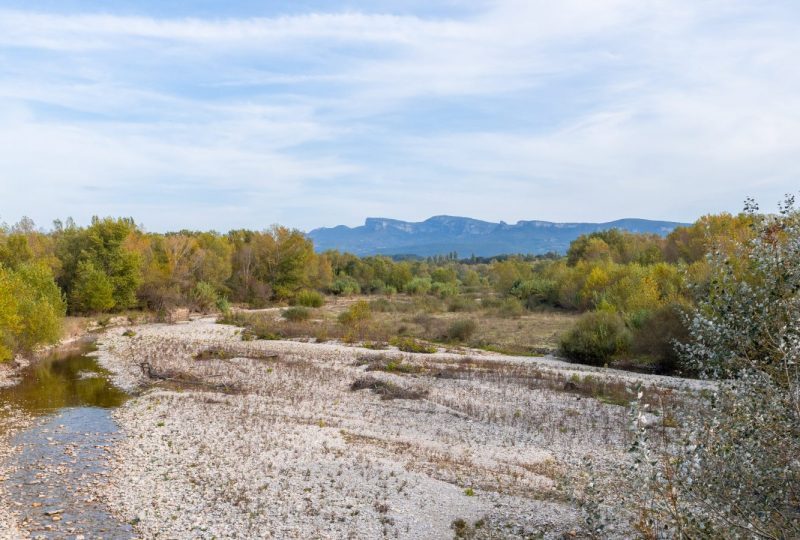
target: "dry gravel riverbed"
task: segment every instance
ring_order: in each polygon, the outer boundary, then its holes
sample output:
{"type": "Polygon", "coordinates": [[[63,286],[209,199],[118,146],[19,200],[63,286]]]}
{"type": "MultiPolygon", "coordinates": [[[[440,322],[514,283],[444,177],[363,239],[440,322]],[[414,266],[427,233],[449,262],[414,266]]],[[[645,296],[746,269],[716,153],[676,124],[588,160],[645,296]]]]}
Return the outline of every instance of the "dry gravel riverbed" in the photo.
{"type": "Polygon", "coordinates": [[[99,340],[98,359],[120,387],[142,394],[113,412],[126,437],[112,450],[111,481],[101,492],[116,515],[144,538],[453,538],[457,531],[480,538],[559,538],[580,533],[579,514],[558,488],[559,480],[588,453],[609,472],[622,465],[627,442],[627,408],[573,392],[559,377],[591,376],[670,387],[693,386],[687,381],[583,369],[554,360],[506,357],[476,353],[428,355],[369,350],[337,344],[288,341],[242,341],[238,329],[203,319],[181,324],[136,326],[136,336],[123,336],[123,329],[109,329],[99,340]],[[169,379],[152,388],[154,379],[144,376],[141,364],[147,361],[151,376],[169,379]],[[368,376],[367,390],[351,390],[352,382],[368,376]],[[209,359],[195,359],[195,354],[211,348],[218,352],[209,359]],[[394,360],[389,370],[367,370],[394,360]],[[385,399],[398,393],[415,399],[385,399]]]}
{"type": "Polygon", "coordinates": [[[0,410],[0,540],[17,540],[24,537],[18,525],[18,518],[14,511],[16,506],[2,487],[2,482],[11,471],[4,465],[15,450],[9,443],[14,434],[28,426],[31,420],[28,416],[8,405],[1,405],[0,410]]]}

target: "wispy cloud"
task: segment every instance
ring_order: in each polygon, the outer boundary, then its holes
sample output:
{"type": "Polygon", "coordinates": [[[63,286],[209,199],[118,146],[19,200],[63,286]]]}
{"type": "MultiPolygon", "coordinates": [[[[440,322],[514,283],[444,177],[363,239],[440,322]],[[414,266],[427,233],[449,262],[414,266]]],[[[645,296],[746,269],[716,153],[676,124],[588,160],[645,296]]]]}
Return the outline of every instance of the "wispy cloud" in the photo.
{"type": "Polygon", "coordinates": [[[265,226],[277,221],[300,227],[360,222],[368,213],[418,219],[442,212],[494,219],[610,219],[629,215],[689,219],[707,211],[736,210],[744,197],[753,194],[769,203],[796,187],[800,141],[800,73],[791,68],[800,51],[800,8],[793,2],[610,0],[552,2],[501,0],[465,12],[443,2],[434,13],[381,3],[382,12],[318,10],[270,17],[216,16],[174,18],[81,11],[53,13],[0,8],[0,217],[10,221],[25,213],[44,223],[56,216],[116,213],[132,215],[152,228],[265,226]]]}

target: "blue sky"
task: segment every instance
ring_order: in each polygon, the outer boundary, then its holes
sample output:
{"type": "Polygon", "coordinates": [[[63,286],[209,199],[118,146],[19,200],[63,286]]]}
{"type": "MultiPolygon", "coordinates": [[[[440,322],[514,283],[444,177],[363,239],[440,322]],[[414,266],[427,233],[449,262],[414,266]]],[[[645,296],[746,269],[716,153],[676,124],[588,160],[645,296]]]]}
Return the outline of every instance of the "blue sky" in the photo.
{"type": "Polygon", "coordinates": [[[307,230],[319,226],[360,224],[367,215],[420,220],[439,213],[491,220],[605,221],[628,216],[688,221],[708,212],[739,211],[746,196],[755,196],[766,210],[800,186],[800,32],[800,3],[794,1],[644,0],[352,1],[348,2],[178,1],[0,1],[0,220],[12,222],[27,214],[41,226],[68,215],[84,223],[94,214],[132,216],[151,230],[261,228],[280,223],[307,230]]]}

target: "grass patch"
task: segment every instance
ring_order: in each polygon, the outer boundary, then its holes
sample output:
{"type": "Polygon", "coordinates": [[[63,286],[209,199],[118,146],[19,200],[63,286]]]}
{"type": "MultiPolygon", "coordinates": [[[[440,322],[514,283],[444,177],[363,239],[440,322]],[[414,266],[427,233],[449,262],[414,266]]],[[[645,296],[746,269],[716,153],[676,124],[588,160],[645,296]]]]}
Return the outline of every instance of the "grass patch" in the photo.
{"type": "Polygon", "coordinates": [[[422,342],[412,337],[402,337],[398,336],[391,339],[389,343],[404,352],[430,354],[437,352],[437,347],[422,342]]]}
{"type": "Polygon", "coordinates": [[[281,314],[282,317],[288,321],[295,322],[300,322],[309,320],[311,317],[311,312],[308,308],[299,306],[295,306],[284,310],[281,314]]]}
{"type": "Polygon", "coordinates": [[[423,371],[422,367],[407,363],[395,358],[388,358],[384,355],[368,356],[364,355],[357,360],[356,365],[361,366],[366,365],[366,371],[381,371],[390,373],[409,374],[419,373],[423,371]]]}
{"type": "Polygon", "coordinates": [[[211,348],[204,349],[200,351],[192,357],[196,360],[228,360],[235,357],[236,355],[225,349],[220,347],[209,347],[211,348]]]}

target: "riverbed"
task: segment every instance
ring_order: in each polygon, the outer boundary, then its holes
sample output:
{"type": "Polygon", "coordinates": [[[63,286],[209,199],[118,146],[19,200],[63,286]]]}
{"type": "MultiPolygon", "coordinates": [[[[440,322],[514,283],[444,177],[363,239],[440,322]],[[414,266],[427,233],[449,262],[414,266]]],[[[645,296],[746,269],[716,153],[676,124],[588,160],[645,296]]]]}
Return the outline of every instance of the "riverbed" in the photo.
{"type": "Polygon", "coordinates": [[[111,415],[111,411],[126,401],[128,396],[109,381],[108,374],[90,354],[93,349],[92,342],[84,341],[65,349],[59,350],[23,369],[18,384],[0,390],[0,405],[9,413],[30,419],[30,425],[14,434],[8,441],[14,450],[4,460],[2,489],[13,511],[19,535],[34,538],[105,538],[124,539],[133,537],[131,525],[116,520],[97,497],[96,492],[108,478],[108,451],[124,437],[111,415]]]}

